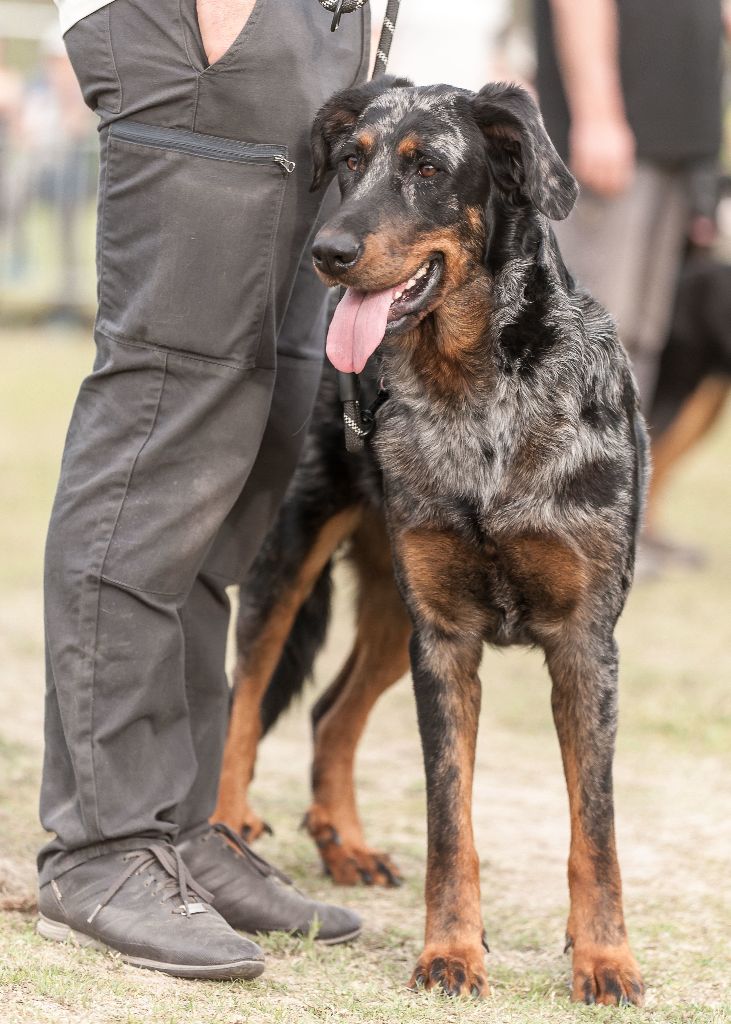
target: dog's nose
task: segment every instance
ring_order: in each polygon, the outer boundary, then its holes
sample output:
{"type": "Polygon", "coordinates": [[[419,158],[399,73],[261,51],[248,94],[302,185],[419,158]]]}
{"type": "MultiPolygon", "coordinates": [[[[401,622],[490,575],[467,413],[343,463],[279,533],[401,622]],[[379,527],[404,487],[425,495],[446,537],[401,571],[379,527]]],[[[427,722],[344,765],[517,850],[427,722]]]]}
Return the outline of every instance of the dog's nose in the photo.
{"type": "Polygon", "coordinates": [[[347,232],[339,232],[334,234],[318,235],[312,247],[312,255],[317,268],[330,275],[336,275],[341,272],[352,267],[359,259],[362,251],[362,245],[357,237],[347,232]]]}

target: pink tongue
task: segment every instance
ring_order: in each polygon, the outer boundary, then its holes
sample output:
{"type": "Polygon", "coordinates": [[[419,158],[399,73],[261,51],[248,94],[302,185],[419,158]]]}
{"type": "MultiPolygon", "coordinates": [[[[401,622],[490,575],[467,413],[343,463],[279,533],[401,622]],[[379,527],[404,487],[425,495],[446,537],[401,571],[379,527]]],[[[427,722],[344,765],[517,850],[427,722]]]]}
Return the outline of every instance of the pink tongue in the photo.
{"type": "Polygon", "coordinates": [[[392,301],[395,288],[386,289],[382,291],[365,293],[349,288],[336,308],[328,333],[326,351],[331,363],[342,372],[361,372],[370,356],[382,341],[386,327],[388,311],[392,301]]]}

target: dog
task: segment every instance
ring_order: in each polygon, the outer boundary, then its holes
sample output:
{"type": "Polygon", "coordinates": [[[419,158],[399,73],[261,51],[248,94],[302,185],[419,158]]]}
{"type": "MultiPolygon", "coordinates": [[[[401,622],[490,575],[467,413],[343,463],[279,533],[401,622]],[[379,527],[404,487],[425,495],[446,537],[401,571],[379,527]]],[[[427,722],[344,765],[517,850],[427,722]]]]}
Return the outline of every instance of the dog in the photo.
{"type": "Polygon", "coordinates": [[[543,649],[552,681],[552,707],[567,781],[571,822],[567,948],[573,947],[573,999],[589,1003],[642,1003],[644,985],[626,935],[613,820],[612,766],[617,714],[617,648],[612,634],[630,588],[647,471],[646,436],[631,372],[608,313],[574,283],[562,261],[549,221],[567,216],[578,192],[575,181],[556,153],[530,96],[519,87],[490,83],[477,94],[446,86],[414,87],[406,80],[387,77],[334,95],[318,113],[312,131],[315,189],[337,174],[343,204],[316,236],[311,253],[322,281],[348,288],[329,326],[329,359],[343,372],[362,371],[384,391],[372,440],[359,455],[345,453],[336,374],[326,369],[302,458],[277,520],[241,591],[235,690],[216,818],[252,839],[265,828],[246,801],[258,741],[299,690],[326,633],[332,556],[346,542],[359,579],[356,643],[342,670],[314,707],[314,799],[305,823],[335,881],[396,884],[399,872],[387,856],[367,847],[358,819],[353,788],[353,755],[369,711],[381,693],[411,667],[426,771],[428,818],[425,946],[409,983],[454,995],[487,993],[477,858],[471,824],[471,792],[480,700],[478,668],[484,643],[533,645],[543,649]]]}
{"type": "MultiPolygon", "coordinates": [[[[657,534],[660,511],[667,488],[680,460],[704,438],[718,421],[726,406],[731,380],[731,266],[697,250],[690,252],[678,282],[670,331],[661,357],[656,391],[648,417],[652,446],[653,471],[648,494],[645,520],[647,531],[664,560],[697,564],[698,554],[665,542],[657,534]]],[[[729,182],[723,185],[729,191],[729,182]]]]}

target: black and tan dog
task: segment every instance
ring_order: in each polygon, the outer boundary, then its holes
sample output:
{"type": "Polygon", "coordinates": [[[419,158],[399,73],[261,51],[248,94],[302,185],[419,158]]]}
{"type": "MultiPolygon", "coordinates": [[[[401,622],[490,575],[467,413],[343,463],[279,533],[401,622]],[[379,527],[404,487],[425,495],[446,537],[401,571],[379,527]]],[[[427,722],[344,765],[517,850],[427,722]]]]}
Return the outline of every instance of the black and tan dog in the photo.
{"type": "Polygon", "coordinates": [[[242,590],[236,691],[216,817],[253,839],[264,827],[246,803],[258,740],[302,684],[326,630],[332,555],[346,539],[360,582],[356,644],[342,671],[315,706],[314,800],[306,821],[330,873],[339,882],[395,883],[399,875],[387,857],[367,848],[356,813],[352,775],[355,747],[374,701],[411,666],[427,777],[428,839],[426,943],[411,982],[455,994],[486,992],[479,878],[471,821],[471,792],[480,700],[478,669],[484,642],[541,646],[553,681],[552,705],[568,784],[571,820],[569,945],[573,947],[573,997],[591,1003],[641,1002],[644,987],[625,932],[613,820],[612,765],[617,713],[617,651],[612,633],[630,587],[645,475],[645,435],[631,373],[609,317],[589,295],[575,287],[559,253],[548,220],[567,216],[577,185],[553,150],[533,101],[519,88],[491,84],[477,94],[446,87],[413,88],[404,80],[385,79],[332,97],[312,129],[317,186],[336,170],[344,203],[315,239],[312,256],[325,282],[348,286],[331,325],[327,352],[340,369],[360,371],[373,352],[389,396],[378,412],[374,441],[363,455],[346,455],[334,372],[326,371],[305,452],[274,529],[242,590]]]}

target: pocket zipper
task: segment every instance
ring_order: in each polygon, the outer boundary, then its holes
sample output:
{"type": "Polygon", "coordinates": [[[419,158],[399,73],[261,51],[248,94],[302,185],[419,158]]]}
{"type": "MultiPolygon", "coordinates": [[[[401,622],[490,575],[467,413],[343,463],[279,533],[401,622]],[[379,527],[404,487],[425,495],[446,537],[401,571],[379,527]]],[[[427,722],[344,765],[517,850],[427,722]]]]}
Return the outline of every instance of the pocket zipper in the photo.
{"type": "Polygon", "coordinates": [[[277,163],[288,175],[294,171],[296,164],[287,158],[287,148],[282,146],[248,143],[195,132],[186,129],[170,128],[132,121],[122,120],[111,123],[110,136],[128,142],[163,148],[214,159],[248,163],[277,163]]]}

